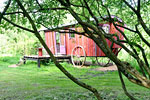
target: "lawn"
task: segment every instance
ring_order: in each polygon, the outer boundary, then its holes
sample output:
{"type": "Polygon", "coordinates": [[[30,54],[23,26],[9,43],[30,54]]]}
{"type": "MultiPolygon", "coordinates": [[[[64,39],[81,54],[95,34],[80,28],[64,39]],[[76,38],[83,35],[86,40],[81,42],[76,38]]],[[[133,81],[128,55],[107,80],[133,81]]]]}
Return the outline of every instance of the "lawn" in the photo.
{"type": "MultiPolygon", "coordinates": [[[[0,60],[0,100],[96,100],[92,93],[85,89],[81,87],[80,87],[67,78],[53,63],[51,63],[47,65],[42,65],[41,68],[37,68],[37,66],[36,62],[34,62],[28,61],[26,65],[22,65],[16,68],[12,68],[8,67],[9,65],[17,63],[19,59],[19,57],[1,57],[0,60]]],[[[63,66],[72,74],[80,80],[91,85],[97,89],[102,97],[106,100],[130,100],[125,95],[121,87],[121,84],[118,76],[118,72],[117,71],[107,72],[103,72],[92,70],[95,68],[99,66],[91,66],[87,68],[75,68],[71,65],[66,63],[62,63],[63,66]]],[[[150,90],[133,84],[130,82],[125,78],[123,79],[125,79],[128,91],[133,95],[139,100],[150,100],[150,90]]]]}

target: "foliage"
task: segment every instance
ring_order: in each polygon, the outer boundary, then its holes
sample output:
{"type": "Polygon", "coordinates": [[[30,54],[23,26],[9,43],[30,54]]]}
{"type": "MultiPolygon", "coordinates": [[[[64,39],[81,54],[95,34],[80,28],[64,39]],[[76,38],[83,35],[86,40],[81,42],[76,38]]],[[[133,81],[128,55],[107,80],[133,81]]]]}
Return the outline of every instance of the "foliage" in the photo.
{"type": "Polygon", "coordinates": [[[2,55],[6,54],[6,55],[10,54],[13,55],[32,55],[30,54],[34,55],[37,54],[37,48],[40,47],[41,47],[41,46],[38,40],[34,37],[33,38],[33,34],[28,33],[30,32],[22,31],[18,33],[19,32],[15,32],[15,28],[13,32],[12,30],[5,31],[5,34],[0,34],[1,41],[3,41],[0,45],[0,50],[1,48],[0,54],[2,55]]]}
{"type": "MultiPolygon", "coordinates": [[[[63,20],[67,14],[71,14],[78,23],[83,28],[83,32],[73,31],[77,34],[83,35],[92,39],[101,49],[109,59],[111,59],[117,66],[119,70],[119,75],[124,91],[129,98],[135,100],[137,100],[127,92],[122,76],[122,74],[132,82],[141,86],[148,88],[150,88],[150,82],[149,78],[150,74],[148,58],[145,52],[145,48],[150,48],[149,38],[150,34],[149,23],[149,18],[143,15],[149,15],[149,11],[145,10],[150,7],[150,4],[148,0],[140,1],[142,0],[137,0],[137,3],[133,0],[114,0],[112,3],[112,0],[94,0],[96,1],[91,0],[87,1],[88,0],[78,0],[80,1],[72,0],[73,1],[65,0],[44,0],[40,2],[37,0],[28,0],[24,1],[16,0],[9,0],[4,10],[0,15],[0,20],[3,19],[1,23],[5,26],[5,29],[11,29],[11,26],[7,25],[9,23],[21,29],[28,31],[32,33],[38,38],[40,42],[47,52],[51,57],[57,67],[69,78],[74,82],[79,85],[89,90],[94,93],[94,94],[98,100],[102,100],[102,99],[97,90],[79,80],[69,73],[62,65],[58,63],[54,56],[45,43],[38,31],[39,26],[43,26],[53,31],[52,27],[58,30],[61,29],[57,26],[62,23],[66,23],[63,20]],[[112,48],[109,47],[106,41],[106,38],[114,43],[118,44],[120,46],[137,62],[138,66],[134,65],[129,61],[124,61],[119,58],[111,52],[112,48]],[[117,30],[114,34],[108,34],[100,27],[99,22],[102,20],[112,23],[117,30]],[[124,36],[124,40],[118,38],[116,33],[120,33],[124,36]],[[120,31],[121,27],[129,31],[120,31]],[[137,66],[140,70],[135,69],[137,66]],[[118,17],[122,18],[124,20],[119,19],[118,17]],[[27,26],[24,25],[27,24],[27,26]],[[116,39],[113,38],[116,37],[116,39]]],[[[15,38],[12,39],[16,42],[18,40],[15,38]]],[[[68,30],[66,29],[60,28],[63,30],[68,30]]]]}

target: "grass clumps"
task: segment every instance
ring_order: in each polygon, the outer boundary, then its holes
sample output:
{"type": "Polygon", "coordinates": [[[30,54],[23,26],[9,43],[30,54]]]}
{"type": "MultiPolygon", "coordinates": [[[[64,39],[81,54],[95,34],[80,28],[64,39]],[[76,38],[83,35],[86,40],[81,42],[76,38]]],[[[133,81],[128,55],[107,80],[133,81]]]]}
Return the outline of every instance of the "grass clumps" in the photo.
{"type": "MultiPolygon", "coordinates": [[[[12,59],[12,57],[3,57],[5,58],[0,58],[0,100],[96,100],[95,96],[90,92],[74,83],[63,74],[53,63],[49,63],[49,65],[41,65],[41,68],[38,68],[36,62],[29,61],[24,65],[22,65],[16,68],[9,68],[8,65],[16,63],[19,58],[20,57],[12,59]]],[[[93,70],[94,66],[87,68],[76,68],[74,67],[70,64],[65,63],[61,63],[67,71],[68,71],[78,79],[92,86],[97,89],[104,100],[129,100],[124,93],[121,87],[121,85],[117,71],[109,72],[102,72],[93,70]]],[[[150,98],[149,94],[149,90],[131,83],[124,77],[127,86],[128,91],[131,93],[136,97],[140,98],[142,100],[149,100],[150,98]]]]}

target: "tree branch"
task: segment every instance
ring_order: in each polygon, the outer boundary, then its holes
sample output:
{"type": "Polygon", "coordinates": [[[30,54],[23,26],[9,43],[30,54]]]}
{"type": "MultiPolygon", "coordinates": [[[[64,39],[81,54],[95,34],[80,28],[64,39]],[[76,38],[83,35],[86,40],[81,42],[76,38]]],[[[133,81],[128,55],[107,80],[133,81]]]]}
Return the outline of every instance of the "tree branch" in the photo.
{"type": "MultiPolygon", "coordinates": [[[[127,6],[133,10],[137,16],[139,22],[143,28],[146,33],[150,36],[150,30],[146,25],[143,20],[140,14],[141,13],[137,11],[125,0],[123,0],[127,6]]],[[[140,0],[138,0],[138,10],[140,10],[140,0]]]]}
{"type": "Polygon", "coordinates": [[[77,7],[86,8],[86,7],[82,5],[78,5],[71,3],[70,3],[72,6],[77,7]]]}
{"type": "Polygon", "coordinates": [[[128,72],[135,77],[139,79],[138,80],[133,78],[131,79],[130,80],[135,83],[139,85],[144,86],[148,88],[150,87],[149,85],[150,84],[146,82],[149,80],[145,80],[147,79],[141,75],[132,67],[127,65],[122,64],[119,59],[117,59],[115,55],[112,53],[111,53],[110,49],[107,48],[109,48],[104,37],[103,36],[101,32],[100,32],[90,25],[88,25],[87,24],[87,23],[82,22],[80,19],[71,8],[68,8],[68,9],[70,12],[76,19],[79,23],[85,27],[84,25],[86,25],[89,27],[92,27],[90,28],[94,30],[92,31],[95,31],[99,36],[99,38],[94,37],[94,35],[89,33],[87,33],[90,37],[90,38],[94,40],[94,41],[101,49],[106,55],[106,56],[110,57],[110,59],[114,61],[117,65],[121,65],[123,69],[127,69],[127,73],[128,72]],[[141,83],[142,82],[144,83],[141,83]]]}
{"type": "Polygon", "coordinates": [[[28,31],[32,33],[36,33],[34,31],[27,28],[21,26],[14,23],[8,19],[4,17],[3,18],[3,19],[14,26],[24,30],[28,31]]]}
{"type": "Polygon", "coordinates": [[[137,56],[130,50],[123,44],[119,41],[114,39],[115,38],[111,37],[116,35],[112,35],[104,34],[105,38],[106,38],[111,41],[122,47],[122,48],[132,56],[137,59],[137,56]]]}
{"type": "Polygon", "coordinates": [[[126,5],[136,13],[137,13],[136,9],[131,6],[126,0],[123,0],[126,5]]]}
{"type": "Polygon", "coordinates": [[[117,24],[115,24],[116,26],[121,27],[132,32],[136,33],[138,32],[127,27],[117,24]]]}
{"type": "Polygon", "coordinates": [[[143,75],[146,77],[146,75],[144,71],[143,70],[143,66],[142,68],[143,65],[140,61],[139,63],[139,59],[140,59],[136,50],[133,46],[134,45],[131,45],[129,40],[124,33],[125,32],[123,32],[116,26],[114,22],[113,23],[114,25],[117,30],[124,36],[127,41],[127,42],[130,46],[136,55],[136,58],[135,59],[137,60],[139,64],[143,75]]]}
{"type": "Polygon", "coordinates": [[[94,88],[89,85],[86,84],[82,82],[77,79],[72,75],[64,68],[63,67],[61,64],[58,63],[56,59],[52,53],[49,49],[44,41],[37,30],[35,25],[33,21],[29,15],[26,11],[22,4],[19,0],[16,0],[18,4],[23,11],[25,15],[29,20],[35,32],[35,35],[39,40],[48,53],[51,57],[51,58],[54,62],[55,64],[67,77],[80,86],[87,89],[91,91],[95,94],[96,94],[96,97],[100,97],[96,99],[101,100],[102,100],[98,93],[98,91],[94,88]]]}
{"type": "MultiPolygon", "coordinates": [[[[27,13],[37,13],[41,12],[42,14],[41,10],[42,11],[48,10],[46,11],[55,10],[67,10],[67,8],[65,7],[60,7],[56,8],[43,8],[36,11],[30,11],[27,13]]],[[[19,14],[23,14],[23,12],[19,11],[17,12],[10,12],[3,14],[6,15],[19,14]]]]}
{"type": "MultiPolygon", "coordinates": [[[[136,51],[132,45],[130,44],[129,44],[131,47],[136,55],[135,57],[133,54],[133,58],[134,56],[135,58],[138,62],[142,71],[143,74],[146,79],[145,71],[144,73],[142,66],[144,66],[144,68],[148,71],[149,74],[149,70],[146,69],[147,67],[146,66],[139,57],[136,51]]],[[[118,31],[123,35],[128,42],[129,43],[129,40],[128,39],[122,31],[116,26],[114,22],[113,23],[113,24],[118,31]]],[[[110,20],[111,21],[112,21],[109,11],[107,8],[107,7],[104,6],[107,10],[110,20]]],[[[133,74],[135,73],[133,73],[130,71],[129,71],[131,74],[138,78],[140,77],[133,74]]],[[[124,49],[129,50],[127,48],[124,49]]],[[[137,72],[136,69],[135,71],[137,72]]],[[[138,73],[137,75],[139,75],[138,73]]],[[[143,81],[142,79],[141,81],[143,81]]],[[[103,5],[102,4],[102,6],[103,6],[103,5]]],[[[129,52],[129,54],[130,54],[130,53],[129,52]]],[[[138,82],[138,84],[139,84],[139,83],[138,82]]]]}
{"type": "Polygon", "coordinates": [[[135,25],[136,31],[139,36],[144,43],[150,48],[150,44],[142,35],[139,31],[137,25],[136,26],[135,25]]]}
{"type": "MultiPolygon", "coordinates": [[[[129,40],[124,33],[124,32],[119,29],[113,21],[113,24],[117,30],[121,33],[128,42],[129,43],[130,41],[129,40]]],[[[130,46],[136,55],[138,56],[138,54],[136,50],[133,46],[129,44],[130,46]]]]}
{"type": "Polygon", "coordinates": [[[93,17],[96,22],[97,28],[99,25],[99,24],[98,20],[95,15],[94,15],[87,2],[85,1],[87,0],[84,0],[84,2],[86,6],[86,8],[87,8],[89,13],[92,17],[92,19],[93,17]]]}
{"type": "MultiPolygon", "coordinates": [[[[146,72],[148,72],[149,77],[150,76],[149,63],[148,63],[148,60],[147,61],[146,54],[145,54],[145,50],[141,46],[136,43],[133,43],[133,42],[128,43],[127,41],[121,40],[120,42],[127,43],[127,44],[133,45],[139,48],[141,51],[142,52],[142,55],[145,62],[145,64],[142,62],[142,60],[140,60],[140,58],[135,59],[137,60],[140,66],[141,66],[142,70],[144,66],[146,72]],[[147,64],[145,65],[145,64],[147,64]]],[[[146,75],[144,75],[146,77],[146,75]]]]}
{"type": "Polygon", "coordinates": [[[118,71],[120,79],[122,86],[123,89],[125,94],[132,100],[137,100],[137,99],[130,95],[127,90],[123,79],[122,75],[120,71],[120,69],[118,69],[118,71]]]}
{"type": "MultiPolygon", "coordinates": [[[[99,15],[99,17],[103,19],[104,21],[104,19],[101,14],[99,9],[97,11],[99,15]]],[[[99,0],[96,0],[98,5],[98,9],[99,7],[100,8],[99,0]]]]}
{"type": "Polygon", "coordinates": [[[11,0],[9,0],[8,3],[4,9],[2,13],[0,13],[0,23],[1,25],[1,21],[3,17],[3,16],[6,12],[9,7],[9,6],[11,2],[11,0]]]}
{"type": "MultiPolygon", "coordinates": [[[[116,58],[115,55],[111,57],[110,58],[108,53],[108,56],[106,53],[106,57],[107,56],[113,61],[114,61],[118,68],[120,68],[124,75],[132,82],[141,86],[143,86],[147,88],[150,88],[150,80],[149,80],[145,77],[140,74],[137,70],[132,67],[129,63],[125,62],[125,63],[116,58]],[[137,78],[134,78],[135,77],[137,78]]],[[[95,41],[95,43],[99,43],[97,41],[100,41],[100,39],[97,39],[93,37],[89,37],[95,41]]],[[[103,51],[103,48],[101,44],[102,44],[101,42],[100,44],[96,44],[101,48],[102,48],[103,51]]],[[[110,54],[112,54],[111,52],[110,54]]]]}
{"type": "Polygon", "coordinates": [[[86,35],[85,32],[80,32],[67,28],[69,29],[63,29],[65,30],[69,30],[67,31],[59,31],[57,32],[64,33],[69,33],[81,35],[85,36],[89,38],[90,37],[86,35]]]}
{"type": "Polygon", "coordinates": [[[137,11],[140,15],[140,10],[141,4],[140,6],[141,1],[139,0],[138,1],[137,11]]]}
{"type": "Polygon", "coordinates": [[[38,0],[36,0],[37,3],[40,8],[42,9],[42,6],[40,4],[38,0]]]}
{"type": "Polygon", "coordinates": [[[71,5],[65,2],[63,1],[65,0],[58,0],[61,4],[62,5],[66,7],[70,6],[71,5]]]}

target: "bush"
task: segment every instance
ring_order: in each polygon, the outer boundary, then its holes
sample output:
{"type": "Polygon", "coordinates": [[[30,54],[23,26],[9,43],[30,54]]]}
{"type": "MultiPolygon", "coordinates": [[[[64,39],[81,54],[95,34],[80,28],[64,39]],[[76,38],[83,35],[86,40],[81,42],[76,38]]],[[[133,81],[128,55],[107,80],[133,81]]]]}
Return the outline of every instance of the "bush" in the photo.
{"type": "Polygon", "coordinates": [[[10,64],[17,64],[19,62],[20,58],[20,56],[16,57],[0,57],[0,61],[9,63],[10,64]]]}

